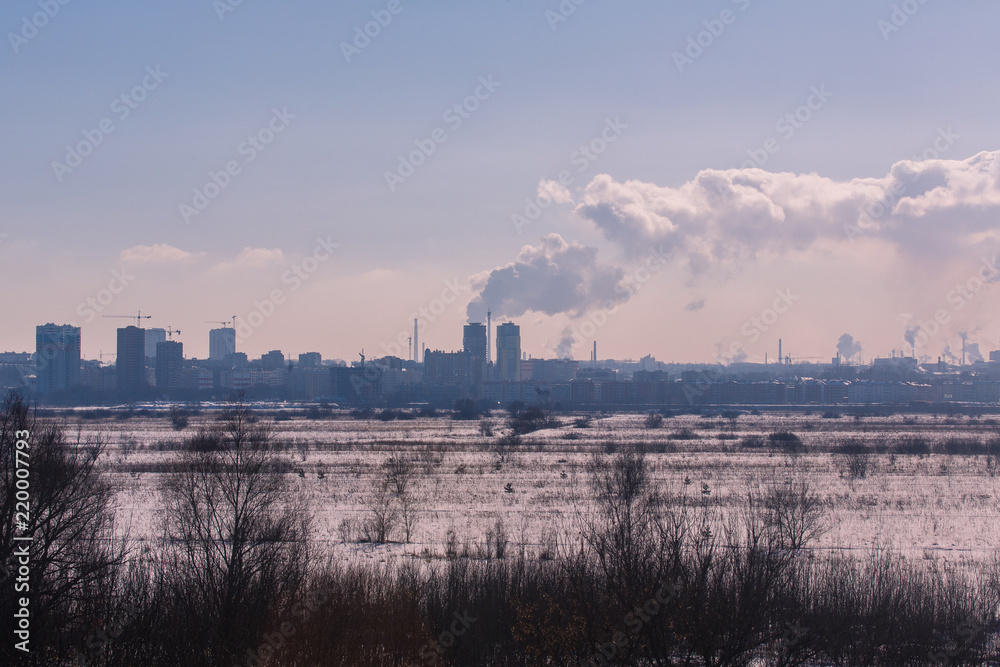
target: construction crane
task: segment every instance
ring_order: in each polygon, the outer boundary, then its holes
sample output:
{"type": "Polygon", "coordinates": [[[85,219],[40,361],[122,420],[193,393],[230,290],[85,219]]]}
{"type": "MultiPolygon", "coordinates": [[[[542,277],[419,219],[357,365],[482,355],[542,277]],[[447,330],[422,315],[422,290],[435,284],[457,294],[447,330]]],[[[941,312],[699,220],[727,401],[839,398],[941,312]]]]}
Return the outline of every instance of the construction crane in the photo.
{"type": "Polygon", "coordinates": [[[181,330],[174,330],[170,326],[166,327],[166,334],[168,338],[172,337],[175,334],[179,335],[181,334],[181,330]]]}
{"type": "Polygon", "coordinates": [[[233,315],[231,320],[221,321],[217,321],[213,320],[204,322],[211,323],[218,323],[224,325],[224,327],[233,328],[235,329],[235,321],[237,316],[233,315]]]}
{"type": "Polygon", "coordinates": [[[104,315],[101,317],[108,318],[115,318],[136,319],[136,326],[141,328],[141,319],[149,319],[152,317],[148,315],[144,316],[141,315],[141,311],[137,311],[137,315],[133,316],[129,315],[104,315]]]}

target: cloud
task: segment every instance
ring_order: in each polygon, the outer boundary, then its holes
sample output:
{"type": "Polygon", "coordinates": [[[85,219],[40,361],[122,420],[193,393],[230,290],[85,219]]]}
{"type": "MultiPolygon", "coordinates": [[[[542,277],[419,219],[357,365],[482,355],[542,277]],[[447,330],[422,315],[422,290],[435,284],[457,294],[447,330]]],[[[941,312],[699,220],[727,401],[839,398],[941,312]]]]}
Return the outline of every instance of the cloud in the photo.
{"type": "Polygon", "coordinates": [[[475,290],[479,292],[467,306],[468,321],[484,321],[487,309],[491,309],[496,317],[516,317],[530,311],[552,315],[565,312],[576,318],[596,306],[625,302],[632,292],[621,283],[625,277],[624,269],[598,261],[596,248],[567,242],[557,234],[547,234],[538,246],[524,246],[514,262],[473,277],[472,282],[475,290]]]}
{"type": "Polygon", "coordinates": [[[703,309],[706,303],[704,298],[687,303],[685,306],[685,310],[689,312],[697,312],[703,309]]]}
{"type": "Polygon", "coordinates": [[[560,183],[556,181],[543,179],[538,183],[537,193],[539,200],[549,199],[553,202],[559,204],[564,204],[573,203],[572,197],[570,191],[560,183]]]}
{"type": "Polygon", "coordinates": [[[605,174],[597,175],[586,187],[576,211],[626,252],[637,255],[652,246],[660,246],[695,276],[710,267],[753,258],[764,252],[776,255],[808,250],[820,241],[848,242],[858,236],[869,236],[889,242],[912,257],[940,257],[985,242],[1000,242],[997,215],[1000,211],[1000,151],[980,153],[965,160],[900,161],[884,177],[838,181],[815,174],[774,173],[759,169],[703,170],[692,180],[673,188],[634,180],[620,182],[605,174]]]}
{"type": "Polygon", "coordinates": [[[151,245],[139,245],[120,251],[120,261],[131,264],[152,263],[186,263],[197,259],[202,254],[194,254],[166,244],[155,244],[151,245]]]}
{"type": "Polygon", "coordinates": [[[257,269],[283,263],[285,259],[283,251],[277,248],[273,249],[245,247],[233,260],[221,262],[215,265],[213,269],[219,271],[229,271],[239,269],[257,269]]]}

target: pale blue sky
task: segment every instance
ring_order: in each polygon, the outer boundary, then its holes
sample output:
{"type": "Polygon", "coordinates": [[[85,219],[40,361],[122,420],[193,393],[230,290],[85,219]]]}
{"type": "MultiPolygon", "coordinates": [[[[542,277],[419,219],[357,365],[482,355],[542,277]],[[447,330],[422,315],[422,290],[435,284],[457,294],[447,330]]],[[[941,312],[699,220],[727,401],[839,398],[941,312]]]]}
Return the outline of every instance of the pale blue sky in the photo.
{"type": "MultiPolygon", "coordinates": [[[[84,355],[113,349],[115,320],[84,320],[79,306],[105,289],[115,269],[136,277],[104,307],[109,314],[144,310],[154,315],[147,325],[181,327],[188,356],[207,354],[207,320],[249,315],[276,288],[287,298],[241,345],[252,356],[276,347],[293,354],[314,349],[333,357],[354,357],[361,347],[381,351],[452,281],[504,266],[548,232],[599,250],[599,259],[628,271],[631,259],[569,204],[552,206],[519,235],[510,222],[541,181],[571,168],[573,201],[596,175],[678,188],[704,170],[738,167],[771,136],[780,139],[764,170],[816,174],[836,181],[885,177],[892,165],[926,149],[942,127],[961,135],[943,157],[960,161],[998,147],[997,3],[928,1],[885,39],[878,22],[893,17],[893,1],[585,2],[553,30],[545,11],[559,12],[559,1],[400,1],[402,11],[348,64],[340,46],[389,2],[326,3],[247,0],[220,19],[211,0],[184,0],[168,3],[71,0],[25,43],[12,37],[40,3],[17,0],[0,8],[3,151],[0,160],[0,270],[21,292],[8,298],[0,329],[0,349],[31,349],[35,323],[72,321],[83,326],[84,355]],[[448,139],[393,193],[383,175],[438,127],[448,139]],[[178,209],[232,159],[242,170],[207,208],[186,224],[178,209]],[[52,165],[107,117],[116,126],[78,167],[58,180],[52,165]],[[606,119],[617,117],[629,127],[582,173],[571,162],[578,146],[600,135],[606,119]],[[679,73],[673,56],[726,9],[733,19],[696,60],[679,73]],[[276,107],[296,116],[249,164],[238,148],[247,136],[266,127],[276,107]],[[774,123],[806,102],[814,85],[833,94],[793,136],[781,139],[774,123]],[[441,114],[473,93],[481,76],[501,84],[458,128],[450,129],[441,114]],[[342,244],[299,288],[281,277],[317,247],[317,236],[342,244]],[[147,66],[169,74],[122,120],[112,111],[115,98],[143,82],[147,66]]],[[[943,302],[954,280],[975,271],[975,255],[942,258],[940,282],[925,283],[929,271],[906,259],[863,275],[866,294],[828,286],[887,255],[853,246],[815,249],[825,260],[798,255],[749,260],[697,281],[675,263],[660,271],[596,333],[607,355],[707,361],[771,301],[767,296],[790,281],[815,297],[780,322],[801,353],[831,356],[838,335],[850,331],[872,355],[901,345],[900,312],[924,318],[943,302]],[[699,298],[707,305],[698,312],[683,309],[699,298]]],[[[579,326],[581,315],[520,314],[526,351],[550,357],[564,327],[579,326]]],[[[428,321],[424,339],[431,347],[458,348],[469,292],[428,321]]],[[[955,327],[981,331],[984,350],[1000,332],[986,314],[994,296],[987,295],[956,316],[955,327]]],[[[934,356],[950,340],[944,332],[926,351],[934,356]]],[[[579,339],[575,356],[586,359],[590,343],[579,339]]],[[[762,359],[768,337],[747,352],[762,359]]]]}

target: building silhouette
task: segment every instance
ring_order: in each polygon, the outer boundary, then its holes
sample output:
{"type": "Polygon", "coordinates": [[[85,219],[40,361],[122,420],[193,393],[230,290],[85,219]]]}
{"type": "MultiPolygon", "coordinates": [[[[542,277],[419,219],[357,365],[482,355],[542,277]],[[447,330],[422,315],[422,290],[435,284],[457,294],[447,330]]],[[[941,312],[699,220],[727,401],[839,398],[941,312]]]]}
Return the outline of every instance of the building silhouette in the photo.
{"type": "Polygon", "coordinates": [[[147,359],[155,359],[157,354],[157,347],[158,343],[166,341],[166,330],[162,328],[147,328],[145,331],[145,352],[147,359]]]}
{"type": "Polygon", "coordinates": [[[145,373],[145,329],[133,326],[117,329],[117,356],[116,360],[117,378],[117,387],[119,391],[130,392],[144,389],[147,385],[145,373]]]}
{"type": "Polygon", "coordinates": [[[155,381],[157,390],[176,390],[183,388],[183,344],[178,341],[162,341],[156,344],[155,381]]]}
{"type": "Polygon", "coordinates": [[[79,327],[50,324],[36,326],[35,370],[37,381],[36,389],[40,393],[48,393],[55,390],[63,390],[80,384],[81,331],[79,327]]]}
{"type": "Polygon", "coordinates": [[[215,361],[224,361],[227,356],[236,353],[236,332],[235,328],[229,327],[225,327],[210,330],[209,353],[209,359],[215,361]]]}
{"type": "Polygon", "coordinates": [[[463,333],[463,351],[465,356],[466,376],[468,383],[474,385],[480,384],[485,378],[488,345],[487,338],[487,327],[481,323],[471,323],[464,326],[463,333]]]}
{"type": "Polygon", "coordinates": [[[496,380],[502,381],[515,382],[521,381],[521,351],[520,330],[518,325],[511,323],[503,323],[497,327],[496,352],[496,380]]]}

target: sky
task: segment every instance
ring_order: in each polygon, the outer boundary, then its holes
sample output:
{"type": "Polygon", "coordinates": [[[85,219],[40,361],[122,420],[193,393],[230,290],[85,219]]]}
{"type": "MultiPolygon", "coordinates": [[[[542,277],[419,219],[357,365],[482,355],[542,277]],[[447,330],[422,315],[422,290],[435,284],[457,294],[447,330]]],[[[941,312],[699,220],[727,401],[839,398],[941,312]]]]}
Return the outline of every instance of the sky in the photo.
{"type": "Polygon", "coordinates": [[[694,2],[575,0],[300,2],[190,0],[162,3],[13,0],[0,7],[0,133],[0,273],[6,285],[0,322],[0,350],[32,350],[35,324],[81,325],[84,357],[114,352],[116,328],[141,311],[143,326],[177,328],[187,357],[207,357],[209,329],[236,317],[240,349],[252,358],[273,349],[345,359],[407,353],[415,317],[427,349],[460,350],[462,324],[484,317],[521,324],[522,350],[535,357],[587,357],[596,339],[600,357],[702,362],[775,359],[779,337],[793,359],[829,360],[847,333],[866,359],[902,351],[932,358],[957,354],[963,336],[984,352],[1000,347],[997,280],[1000,276],[1000,135],[995,1],[725,0],[694,2]]]}

